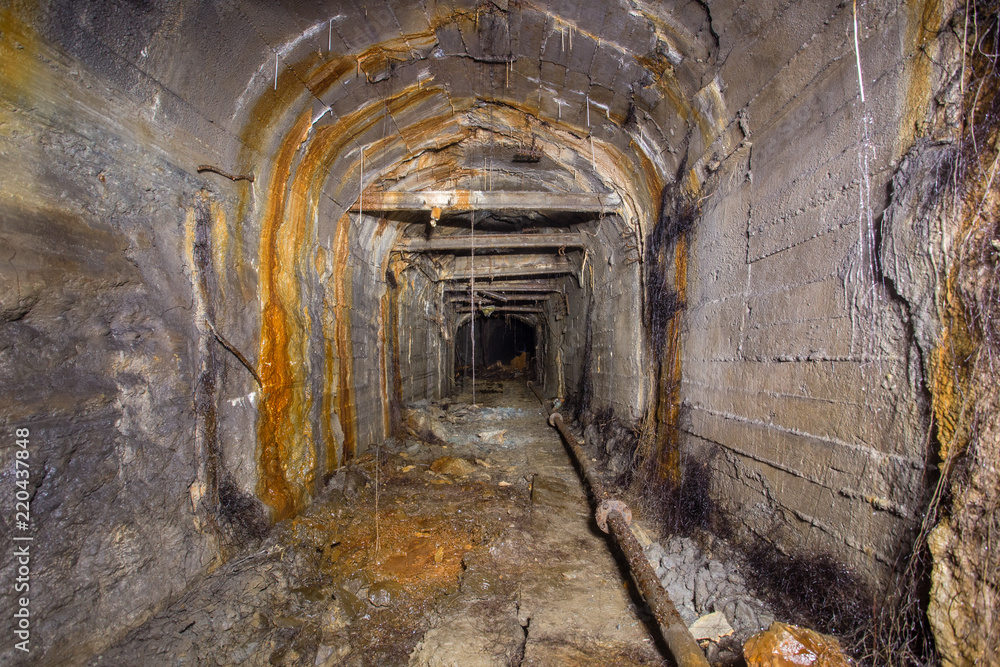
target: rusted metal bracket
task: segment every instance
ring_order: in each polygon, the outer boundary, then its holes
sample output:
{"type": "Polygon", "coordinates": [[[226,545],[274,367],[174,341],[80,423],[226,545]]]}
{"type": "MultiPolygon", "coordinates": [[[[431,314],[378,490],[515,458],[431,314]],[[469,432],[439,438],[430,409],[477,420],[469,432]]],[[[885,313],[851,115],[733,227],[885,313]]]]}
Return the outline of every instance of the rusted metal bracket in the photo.
{"type": "Polygon", "coordinates": [[[561,414],[554,412],[549,416],[549,424],[558,429],[599,505],[597,513],[601,518],[601,508],[604,508],[603,519],[608,533],[626,558],[633,578],[646,602],[656,619],[661,633],[678,667],[709,667],[709,663],[656,576],[630,526],[631,513],[623,502],[610,497],[587,458],[575,436],[564,423],[561,414]]]}

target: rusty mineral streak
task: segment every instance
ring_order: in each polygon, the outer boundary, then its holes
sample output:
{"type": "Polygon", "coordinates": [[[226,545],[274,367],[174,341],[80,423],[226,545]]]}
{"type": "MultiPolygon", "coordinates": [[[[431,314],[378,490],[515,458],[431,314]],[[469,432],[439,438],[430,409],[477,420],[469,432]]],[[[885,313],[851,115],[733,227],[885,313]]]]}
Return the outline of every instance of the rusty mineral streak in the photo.
{"type": "Polygon", "coordinates": [[[906,151],[916,139],[925,133],[926,110],[933,94],[934,55],[927,51],[928,46],[934,43],[945,19],[941,0],[926,0],[922,2],[907,3],[907,23],[904,41],[908,57],[904,75],[906,80],[905,103],[902,107],[898,146],[897,150],[906,151]]]}
{"type": "Polygon", "coordinates": [[[261,236],[260,261],[260,285],[263,308],[261,329],[260,375],[264,385],[258,420],[258,438],[260,445],[260,464],[259,495],[271,508],[276,521],[289,516],[297,509],[298,497],[285,475],[290,445],[296,438],[292,413],[299,405],[293,388],[294,374],[289,351],[290,310],[297,306],[297,289],[291,295],[280,285],[282,273],[294,270],[282,253],[288,249],[279,246],[279,233],[285,220],[288,181],[294,157],[309,128],[309,114],[302,114],[283,144],[275,160],[269,183],[267,203],[261,236]]]}
{"type": "Polygon", "coordinates": [[[357,450],[357,417],[353,381],[353,346],[350,321],[352,301],[351,276],[348,266],[351,218],[346,212],[338,222],[334,242],[334,338],[338,361],[337,410],[344,434],[343,457],[345,461],[353,458],[357,450]]]}
{"type": "MultiPolygon", "coordinates": [[[[4,99],[26,103],[30,107],[30,101],[47,97],[46,93],[38,89],[38,80],[33,74],[37,62],[36,58],[38,51],[37,36],[34,29],[23,21],[17,9],[8,6],[0,9],[0,60],[0,80],[3,84],[0,88],[0,95],[4,99]]],[[[30,9],[22,14],[31,14],[30,9]]]]}
{"type": "MultiPolygon", "coordinates": [[[[295,160],[310,131],[310,114],[302,113],[281,145],[270,180],[261,241],[261,292],[263,305],[261,355],[262,378],[265,386],[258,425],[260,447],[260,492],[278,519],[288,516],[300,507],[314,484],[316,454],[309,417],[310,395],[306,387],[308,379],[309,313],[301,304],[297,274],[308,254],[305,250],[320,191],[332,163],[341,156],[352,138],[375,125],[384,111],[398,110],[427,98],[434,90],[412,86],[399,92],[384,104],[372,104],[332,125],[318,129],[296,165],[295,160]]],[[[344,433],[343,458],[350,459],[356,451],[356,408],[353,398],[353,349],[350,330],[350,272],[346,264],[349,255],[350,219],[344,215],[336,228],[334,252],[334,337],[338,360],[337,410],[344,433]]],[[[324,442],[327,453],[336,446],[328,435],[324,442]]]]}
{"type": "MultiPolygon", "coordinates": [[[[660,404],[663,434],[658,440],[657,466],[662,478],[674,484],[679,483],[681,475],[680,462],[679,432],[682,368],[681,348],[682,340],[682,309],[670,319],[667,328],[667,350],[664,358],[660,381],[660,404]]],[[[686,233],[676,244],[674,254],[674,289],[680,302],[685,303],[686,295],[688,246],[686,233]]]]}

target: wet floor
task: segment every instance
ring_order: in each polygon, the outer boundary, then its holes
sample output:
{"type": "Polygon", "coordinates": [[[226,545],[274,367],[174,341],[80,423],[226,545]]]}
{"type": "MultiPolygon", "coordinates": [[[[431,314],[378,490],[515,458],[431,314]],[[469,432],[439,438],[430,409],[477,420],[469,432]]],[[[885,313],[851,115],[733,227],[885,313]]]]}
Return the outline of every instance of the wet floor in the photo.
{"type": "Polygon", "coordinates": [[[475,407],[467,394],[451,400],[418,405],[408,414],[410,426],[428,442],[413,438],[382,445],[337,473],[322,496],[303,515],[279,525],[258,551],[235,559],[193,587],[179,601],[132,633],[125,642],[91,661],[95,665],[314,665],[377,666],[638,665],[665,665],[630,586],[590,516],[586,497],[557,433],[545,423],[546,414],[522,381],[478,383],[475,407]]]}

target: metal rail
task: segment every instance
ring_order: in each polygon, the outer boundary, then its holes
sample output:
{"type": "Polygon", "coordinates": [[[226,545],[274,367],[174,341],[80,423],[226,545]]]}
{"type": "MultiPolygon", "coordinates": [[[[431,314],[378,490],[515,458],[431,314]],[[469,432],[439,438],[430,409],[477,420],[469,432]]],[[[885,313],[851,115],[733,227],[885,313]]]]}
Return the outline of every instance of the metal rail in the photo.
{"type": "Polygon", "coordinates": [[[593,493],[597,503],[596,516],[599,526],[610,535],[629,563],[630,571],[643,597],[656,619],[661,633],[678,667],[709,667],[708,661],[657,578],[630,526],[632,514],[625,503],[612,497],[600,481],[576,438],[564,423],[561,414],[554,412],[549,416],[549,423],[559,431],[593,493]]]}

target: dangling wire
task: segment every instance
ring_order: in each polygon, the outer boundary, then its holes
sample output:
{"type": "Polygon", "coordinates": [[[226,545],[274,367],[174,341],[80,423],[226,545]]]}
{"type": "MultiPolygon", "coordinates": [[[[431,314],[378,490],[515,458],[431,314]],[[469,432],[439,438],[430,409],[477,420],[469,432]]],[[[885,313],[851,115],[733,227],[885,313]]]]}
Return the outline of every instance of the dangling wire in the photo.
{"type": "Polygon", "coordinates": [[[475,209],[473,209],[471,218],[470,229],[470,247],[471,251],[470,260],[470,328],[471,350],[472,380],[472,405],[475,406],[475,367],[476,363],[475,348],[475,326],[476,314],[475,289],[475,268],[474,264],[475,252],[474,225],[475,227],[475,209]]]}

